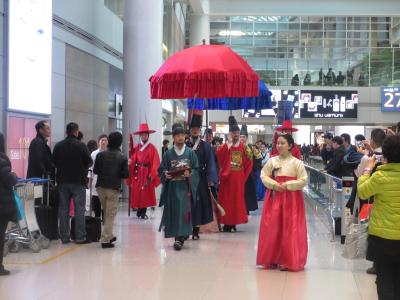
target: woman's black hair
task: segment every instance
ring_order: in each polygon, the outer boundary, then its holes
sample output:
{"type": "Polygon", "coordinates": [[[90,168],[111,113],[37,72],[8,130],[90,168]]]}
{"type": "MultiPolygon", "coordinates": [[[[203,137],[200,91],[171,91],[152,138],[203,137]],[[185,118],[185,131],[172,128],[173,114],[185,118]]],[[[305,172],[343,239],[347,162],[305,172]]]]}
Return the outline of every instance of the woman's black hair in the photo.
{"type": "Polygon", "coordinates": [[[5,140],[4,136],[0,131],[0,153],[6,154],[5,153],[5,140]]]}
{"type": "Polygon", "coordinates": [[[388,163],[400,163],[400,135],[387,136],[383,143],[382,150],[382,152],[384,157],[388,163]]]}
{"type": "Polygon", "coordinates": [[[292,135],[290,134],[286,134],[278,136],[281,137],[285,139],[287,141],[290,148],[290,150],[292,150],[294,146],[295,143],[292,135]]]}
{"type": "Polygon", "coordinates": [[[116,131],[117,132],[114,132],[110,133],[109,138],[108,136],[109,143],[108,145],[109,149],[120,149],[120,148],[122,144],[123,137],[121,133],[116,131]]]}
{"type": "Polygon", "coordinates": [[[106,138],[108,141],[108,135],[106,134],[102,134],[98,137],[98,141],[99,143],[101,139],[106,138]]]}
{"type": "Polygon", "coordinates": [[[98,149],[98,145],[96,141],[94,140],[89,140],[87,144],[87,147],[89,151],[89,153],[91,153],[96,150],[98,149]]]}

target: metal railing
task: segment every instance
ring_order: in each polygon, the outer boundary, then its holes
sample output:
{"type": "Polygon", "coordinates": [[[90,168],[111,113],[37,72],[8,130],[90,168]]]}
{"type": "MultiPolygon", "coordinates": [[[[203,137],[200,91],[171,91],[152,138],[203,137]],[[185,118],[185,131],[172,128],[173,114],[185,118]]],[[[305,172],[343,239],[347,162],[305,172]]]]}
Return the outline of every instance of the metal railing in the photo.
{"type": "Polygon", "coordinates": [[[307,198],[315,211],[327,225],[331,231],[332,241],[335,241],[335,236],[340,233],[344,237],[346,231],[341,229],[345,227],[345,223],[347,219],[345,207],[349,193],[348,188],[343,189],[343,181],[342,179],[323,172],[318,168],[309,165],[305,165],[308,176],[308,184],[304,190],[307,198]]]}

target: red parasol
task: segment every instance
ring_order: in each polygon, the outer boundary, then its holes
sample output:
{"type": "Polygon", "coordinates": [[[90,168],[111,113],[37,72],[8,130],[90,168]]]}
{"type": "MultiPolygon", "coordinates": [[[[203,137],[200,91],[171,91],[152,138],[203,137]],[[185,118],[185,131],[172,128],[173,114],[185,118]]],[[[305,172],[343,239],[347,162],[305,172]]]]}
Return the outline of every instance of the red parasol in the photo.
{"type": "Polygon", "coordinates": [[[257,97],[259,92],[258,87],[259,76],[248,64],[245,60],[226,46],[218,45],[200,45],[183,50],[170,57],[150,79],[152,99],[181,99],[194,97],[199,98],[242,97],[257,97]]]}

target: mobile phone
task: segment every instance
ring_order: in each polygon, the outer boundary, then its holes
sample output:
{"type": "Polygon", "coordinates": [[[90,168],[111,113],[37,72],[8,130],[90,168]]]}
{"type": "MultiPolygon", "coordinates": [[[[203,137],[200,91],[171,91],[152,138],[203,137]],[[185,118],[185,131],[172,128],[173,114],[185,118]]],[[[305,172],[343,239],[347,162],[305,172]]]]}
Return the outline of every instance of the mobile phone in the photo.
{"type": "Polygon", "coordinates": [[[382,155],[375,155],[376,161],[377,162],[382,162],[382,155]]]}
{"type": "Polygon", "coordinates": [[[364,147],[364,145],[362,141],[356,141],[356,145],[358,148],[363,147],[364,147]]]}

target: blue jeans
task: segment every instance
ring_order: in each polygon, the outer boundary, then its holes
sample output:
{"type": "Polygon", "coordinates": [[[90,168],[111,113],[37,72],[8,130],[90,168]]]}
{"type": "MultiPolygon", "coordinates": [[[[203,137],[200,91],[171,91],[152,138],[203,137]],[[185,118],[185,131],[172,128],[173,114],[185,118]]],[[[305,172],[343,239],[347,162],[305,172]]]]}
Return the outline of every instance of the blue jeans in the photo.
{"type": "Polygon", "coordinates": [[[68,241],[70,238],[70,220],[69,213],[70,205],[70,201],[72,198],[74,202],[75,214],[75,241],[80,242],[86,240],[85,215],[86,195],[86,191],[84,186],[72,184],[61,184],[58,186],[59,196],[59,210],[60,232],[60,236],[62,241],[68,241]]]}

